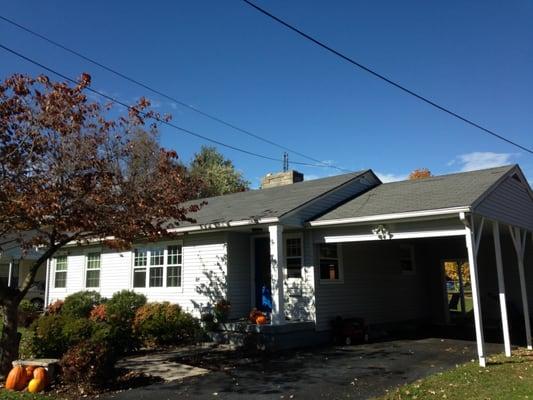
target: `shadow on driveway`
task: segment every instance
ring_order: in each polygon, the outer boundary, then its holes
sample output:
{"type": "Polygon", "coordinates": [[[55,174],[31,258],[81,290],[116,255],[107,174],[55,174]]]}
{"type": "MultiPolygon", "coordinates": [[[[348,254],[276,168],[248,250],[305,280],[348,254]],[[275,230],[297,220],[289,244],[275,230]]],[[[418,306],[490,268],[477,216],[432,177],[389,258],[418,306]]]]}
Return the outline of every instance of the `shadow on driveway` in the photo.
{"type": "MultiPolygon", "coordinates": [[[[444,339],[429,338],[418,340],[401,340],[345,347],[324,347],[283,353],[248,364],[229,367],[225,369],[214,371],[206,375],[189,378],[179,381],[140,388],[107,396],[108,399],[126,400],[141,399],[154,400],[182,398],[191,399],[261,399],[366,399],[383,394],[386,390],[453,367],[458,364],[477,359],[474,342],[444,339]]],[[[487,344],[487,352],[499,351],[498,346],[487,344]]]]}

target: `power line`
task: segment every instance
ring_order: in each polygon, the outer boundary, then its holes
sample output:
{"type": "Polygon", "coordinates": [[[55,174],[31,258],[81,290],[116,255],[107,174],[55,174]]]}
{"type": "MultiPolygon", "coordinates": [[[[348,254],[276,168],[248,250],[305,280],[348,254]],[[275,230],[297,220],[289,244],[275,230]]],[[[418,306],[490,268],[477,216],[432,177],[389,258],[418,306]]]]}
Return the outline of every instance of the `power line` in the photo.
{"type": "Polygon", "coordinates": [[[357,67],[384,81],[410,95],[470,125],[479,129],[484,132],[525,151],[533,154],[533,150],[517,143],[467,118],[460,115],[413,91],[385,76],[345,55],[297,28],[258,6],[249,0],[241,0],[258,11],[286,27],[299,35],[357,67]]]}
{"type": "MultiPolygon", "coordinates": [[[[177,125],[163,119],[156,117],[151,117],[159,122],[180,131],[204,140],[245,154],[277,162],[281,162],[283,160],[257,153],[219,141],[177,125]]],[[[16,56],[64,79],[75,84],[80,83],[74,79],[69,77],[26,56],[0,43],[0,48],[16,56]]],[[[113,97],[89,87],[85,88],[91,92],[106,99],[122,106],[130,110],[134,109],[139,112],[139,110],[113,97]]],[[[300,162],[291,162],[295,164],[312,167],[328,167],[325,165],[315,164],[300,162]]],[[[140,112],[144,117],[147,113],[140,112]]]]}
{"type": "Polygon", "coordinates": [[[317,159],[268,139],[262,136],[240,127],[221,118],[205,112],[174,97],[150,86],[142,82],[124,74],[113,68],[107,66],[85,55],[62,44],[18,23],[6,17],[0,15],[0,19],[22,30],[76,56],[113,74],[123,79],[141,87],[155,94],[191,110],[203,116],[237,131],[269,144],[327,167],[347,172],[353,172],[317,159]]]}

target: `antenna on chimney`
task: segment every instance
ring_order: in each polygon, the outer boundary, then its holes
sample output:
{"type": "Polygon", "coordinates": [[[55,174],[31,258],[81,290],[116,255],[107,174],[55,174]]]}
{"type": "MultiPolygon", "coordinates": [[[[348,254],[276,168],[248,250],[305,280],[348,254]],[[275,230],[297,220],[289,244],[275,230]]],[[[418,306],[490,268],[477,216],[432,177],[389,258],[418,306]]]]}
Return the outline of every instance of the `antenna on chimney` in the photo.
{"type": "Polygon", "coordinates": [[[289,169],[289,156],[287,152],[284,152],[283,157],[283,172],[287,172],[289,169]]]}

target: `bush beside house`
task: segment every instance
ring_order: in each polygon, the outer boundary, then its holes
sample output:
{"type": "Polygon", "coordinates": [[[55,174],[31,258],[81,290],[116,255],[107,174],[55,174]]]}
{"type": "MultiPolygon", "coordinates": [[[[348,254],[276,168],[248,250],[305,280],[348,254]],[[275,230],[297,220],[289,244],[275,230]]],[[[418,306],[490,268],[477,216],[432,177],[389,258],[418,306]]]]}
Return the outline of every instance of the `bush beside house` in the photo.
{"type": "Polygon", "coordinates": [[[44,315],[34,321],[28,330],[25,341],[24,355],[42,358],[59,358],[63,382],[74,383],[86,386],[97,386],[105,384],[112,374],[117,358],[142,346],[150,348],[163,345],[177,345],[198,338],[201,330],[199,321],[176,305],[168,303],[148,303],[144,295],[125,290],[117,293],[109,300],[102,298],[97,292],[85,291],[70,295],[62,302],[53,303],[44,315]]]}

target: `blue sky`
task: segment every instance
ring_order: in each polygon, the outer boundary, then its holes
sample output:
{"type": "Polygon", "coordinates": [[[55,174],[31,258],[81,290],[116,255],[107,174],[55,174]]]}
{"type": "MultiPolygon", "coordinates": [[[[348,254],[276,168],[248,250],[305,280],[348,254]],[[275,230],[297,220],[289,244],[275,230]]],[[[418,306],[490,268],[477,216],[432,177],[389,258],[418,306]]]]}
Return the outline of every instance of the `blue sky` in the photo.
{"type": "MultiPolygon", "coordinates": [[[[200,109],[291,148],[348,169],[372,168],[386,180],[403,178],[414,168],[426,167],[438,174],[519,162],[529,180],[533,180],[533,156],[489,136],[442,113],[357,69],[281,27],[240,1],[138,1],[118,2],[28,1],[3,2],[1,14],[31,28],[200,109]]],[[[317,1],[257,0],[257,4],[394,80],[530,148],[533,144],[533,3],[527,0],[508,2],[487,0],[434,2],[422,1],[317,1]]],[[[159,111],[171,113],[176,124],[224,142],[281,159],[282,150],[238,133],[149,93],[0,21],[0,42],[74,77],[85,71],[93,75],[93,87],[129,102],[145,94],[159,111]]],[[[220,148],[255,186],[263,174],[281,169],[281,163],[263,160],[220,148]]],[[[162,127],[162,144],[176,150],[185,161],[204,143],[199,140],[162,127]]],[[[38,73],[42,71],[0,50],[0,79],[14,72],[38,73]]],[[[337,174],[337,170],[297,166],[309,178],[337,174]]],[[[292,160],[307,161],[293,155],[292,160]]]]}

